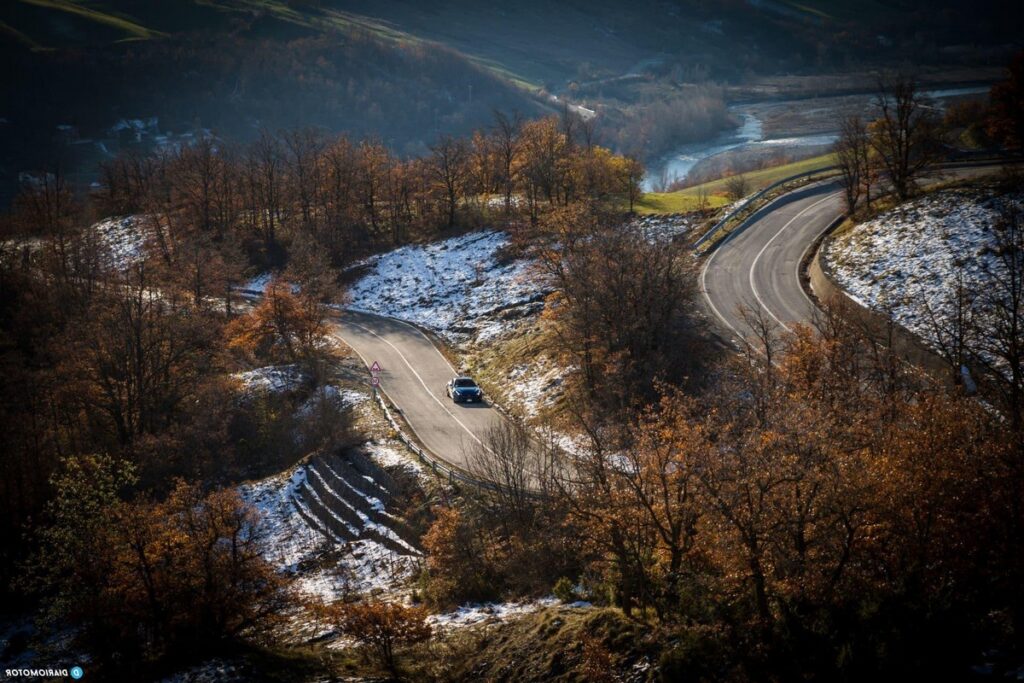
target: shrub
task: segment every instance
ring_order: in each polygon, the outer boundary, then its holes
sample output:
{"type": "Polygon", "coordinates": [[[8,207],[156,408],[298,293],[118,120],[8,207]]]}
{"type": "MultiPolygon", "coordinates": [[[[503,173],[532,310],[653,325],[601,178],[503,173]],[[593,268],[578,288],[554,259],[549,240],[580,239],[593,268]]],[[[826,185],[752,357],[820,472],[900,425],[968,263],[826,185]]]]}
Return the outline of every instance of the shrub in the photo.
{"type": "Polygon", "coordinates": [[[555,584],[553,588],[553,592],[556,598],[566,603],[570,603],[576,600],[575,586],[569,578],[562,576],[555,584]]]}
{"type": "Polygon", "coordinates": [[[431,628],[426,622],[426,611],[421,607],[407,607],[401,604],[373,600],[359,603],[330,605],[322,608],[323,614],[340,632],[353,638],[369,649],[378,663],[393,673],[396,671],[395,648],[425,641],[431,637],[431,628]]]}

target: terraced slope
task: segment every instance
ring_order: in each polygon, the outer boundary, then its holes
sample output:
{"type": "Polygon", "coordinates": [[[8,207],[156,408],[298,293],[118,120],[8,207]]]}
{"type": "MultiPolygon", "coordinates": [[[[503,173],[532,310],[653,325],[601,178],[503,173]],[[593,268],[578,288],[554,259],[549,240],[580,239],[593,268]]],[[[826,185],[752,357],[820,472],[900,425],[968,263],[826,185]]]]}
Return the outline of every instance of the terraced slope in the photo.
{"type": "Polygon", "coordinates": [[[299,513],[310,526],[336,542],[350,542],[360,540],[371,540],[395,552],[405,555],[418,555],[415,536],[402,519],[387,510],[397,486],[387,473],[366,456],[359,453],[320,455],[299,470],[303,482],[295,489],[294,502],[299,513]]]}

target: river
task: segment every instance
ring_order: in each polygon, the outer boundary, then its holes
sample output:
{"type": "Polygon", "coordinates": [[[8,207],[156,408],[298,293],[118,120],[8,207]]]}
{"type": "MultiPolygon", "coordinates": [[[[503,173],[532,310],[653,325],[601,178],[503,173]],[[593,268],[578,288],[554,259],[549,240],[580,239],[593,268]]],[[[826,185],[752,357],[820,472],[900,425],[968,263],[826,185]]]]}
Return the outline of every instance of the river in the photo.
{"type": "MultiPolygon", "coordinates": [[[[838,132],[831,132],[789,136],[765,139],[763,133],[763,123],[758,117],[746,110],[753,105],[746,104],[741,107],[731,108],[732,112],[742,122],[738,128],[722,133],[707,141],[683,145],[654,163],[650,164],[642,184],[644,191],[651,191],[677,180],[685,179],[690,172],[699,162],[733,150],[773,147],[790,148],[830,146],[838,138],[838,132]]],[[[923,93],[926,98],[941,101],[950,98],[989,92],[988,85],[930,90],[923,93]]],[[[765,102],[764,104],[779,104],[776,102],[765,102]]]]}

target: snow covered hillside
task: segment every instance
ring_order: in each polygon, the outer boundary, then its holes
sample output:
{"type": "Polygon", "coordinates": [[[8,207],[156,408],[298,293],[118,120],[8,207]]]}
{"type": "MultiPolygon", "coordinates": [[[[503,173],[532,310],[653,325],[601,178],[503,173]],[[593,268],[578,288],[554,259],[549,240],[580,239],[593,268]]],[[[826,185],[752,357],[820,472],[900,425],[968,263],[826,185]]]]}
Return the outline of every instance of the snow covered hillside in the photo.
{"type": "Polygon", "coordinates": [[[304,386],[311,384],[311,378],[306,375],[299,365],[286,365],[266,366],[233,374],[232,377],[240,382],[243,394],[248,395],[263,392],[278,393],[294,391],[304,386]]]}
{"type": "Polygon", "coordinates": [[[645,238],[651,242],[666,242],[689,233],[700,223],[699,218],[692,214],[671,214],[667,215],[651,214],[652,215],[639,216],[632,221],[631,225],[642,232],[645,238]]]}
{"type": "Polygon", "coordinates": [[[993,190],[969,188],[936,192],[891,210],[840,235],[827,246],[825,257],[833,275],[844,289],[863,305],[879,311],[891,310],[897,322],[935,346],[937,340],[932,314],[941,322],[948,320],[960,272],[968,292],[985,292],[994,274],[1004,268],[994,250],[997,246],[995,228],[1000,208],[1005,202],[1024,207],[1024,195],[996,196],[993,190]]]}
{"type": "Polygon", "coordinates": [[[386,593],[405,586],[418,564],[419,552],[408,543],[403,522],[388,512],[389,478],[382,469],[406,462],[409,470],[419,466],[385,445],[370,443],[365,446],[366,456],[357,461],[334,456],[320,458],[280,475],[240,487],[240,494],[261,513],[268,534],[267,559],[283,572],[294,576],[299,590],[307,595],[332,601],[354,594],[386,593]]]}
{"type": "Polygon", "coordinates": [[[112,268],[122,271],[140,261],[145,257],[145,245],[152,235],[152,231],[145,224],[143,217],[139,216],[109,218],[93,225],[90,229],[94,233],[112,268]]]}
{"type": "Polygon", "coordinates": [[[551,288],[529,260],[501,261],[500,250],[508,244],[507,234],[495,231],[468,234],[425,245],[409,245],[372,258],[366,264],[370,270],[350,287],[351,308],[407,320],[424,326],[457,343],[473,340],[486,341],[516,328],[521,317],[541,310],[543,297],[551,288]]]}
{"type": "Polygon", "coordinates": [[[508,368],[504,385],[507,399],[519,407],[526,418],[534,418],[546,407],[554,404],[562,394],[564,377],[569,371],[559,366],[546,356],[542,355],[533,359],[528,363],[520,364],[508,368]]]}
{"type": "MultiPolygon", "coordinates": [[[[84,234],[97,250],[102,264],[115,270],[122,271],[144,259],[146,255],[146,245],[153,235],[153,230],[147,223],[145,216],[110,217],[91,225],[84,234]]],[[[25,257],[33,258],[46,247],[47,241],[39,237],[18,237],[0,241],[0,260],[25,257]]]]}

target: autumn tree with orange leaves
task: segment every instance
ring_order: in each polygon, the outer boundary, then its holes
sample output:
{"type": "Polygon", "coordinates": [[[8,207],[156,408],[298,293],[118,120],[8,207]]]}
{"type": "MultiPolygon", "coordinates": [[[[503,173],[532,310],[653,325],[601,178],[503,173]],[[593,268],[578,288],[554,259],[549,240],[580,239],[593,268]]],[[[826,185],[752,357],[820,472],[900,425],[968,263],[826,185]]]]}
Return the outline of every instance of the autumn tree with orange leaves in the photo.
{"type": "Polygon", "coordinates": [[[58,494],[48,509],[49,524],[40,531],[42,544],[25,575],[25,587],[41,591],[53,615],[62,616],[77,628],[76,639],[94,656],[98,674],[109,665],[124,673],[161,657],[208,651],[225,642],[263,638],[271,632],[283,611],[293,605],[286,581],[264,557],[266,538],[256,511],[244,503],[234,489],[205,494],[197,487],[179,481],[165,501],[153,501],[142,495],[133,500],[128,497],[135,480],[132,466],[109,457],[92,456],[67,459],[57,482],[58,494]]]}
{"type": "Polygon", "coordinates": [[[426,620],[427,612],[423,607],[408,607],[400,603],[377,600],[368,600],[349,604],[341,603],[317,606],[315,610],[323,621],[334,626],[341,634],[351,637],[369,650],[375,660],[393,674],[397,673],[396,649],[422,642],[430,638],[432,631],[426,620]]]}
{"type": "Polygon", "coordinates": [[[248,315],[233,320],[226,329],[230,347],[259,358],[274,361],[296,362],[313,357],[325,342],[326,328],[317,302],[304,302],[301,297],[293,293],[291,284],[275,278],[267,287],[261,300],[248,315]]]}
{"type": "Polygon", "coordinates": [[[950,628],[950,618],[995,638],[987,627],[989,610],[998,606],[1012,623],[1021,618],[1024,560],[1015,539],[1024,522],[1019,506],[1012,503],[1024,482],[1006,426],[971,400],[928,384],[883,346],[841,316],[825,316],[816,331],[801,327],[782,341],[776,365],[755,364],[748,356],[734,365],[715,396],[697,398],[666,387],[661,398],[613,448],[599,442],[568,460],[563,496],[570,501],[569,518],[585,539],[589,564],[581,575],[591,595],[611,594],[624,611],[640,619],[649,614],[688,633],[695,623],[708,625],[749,673],[770,671],[786,680],[807,675],[930,670],[937,642],[949,657],[968,655],[963,645],[971,629],[950,628]],[[856,647],[864,638],[902,648],[898,655],[856,647]]]}

